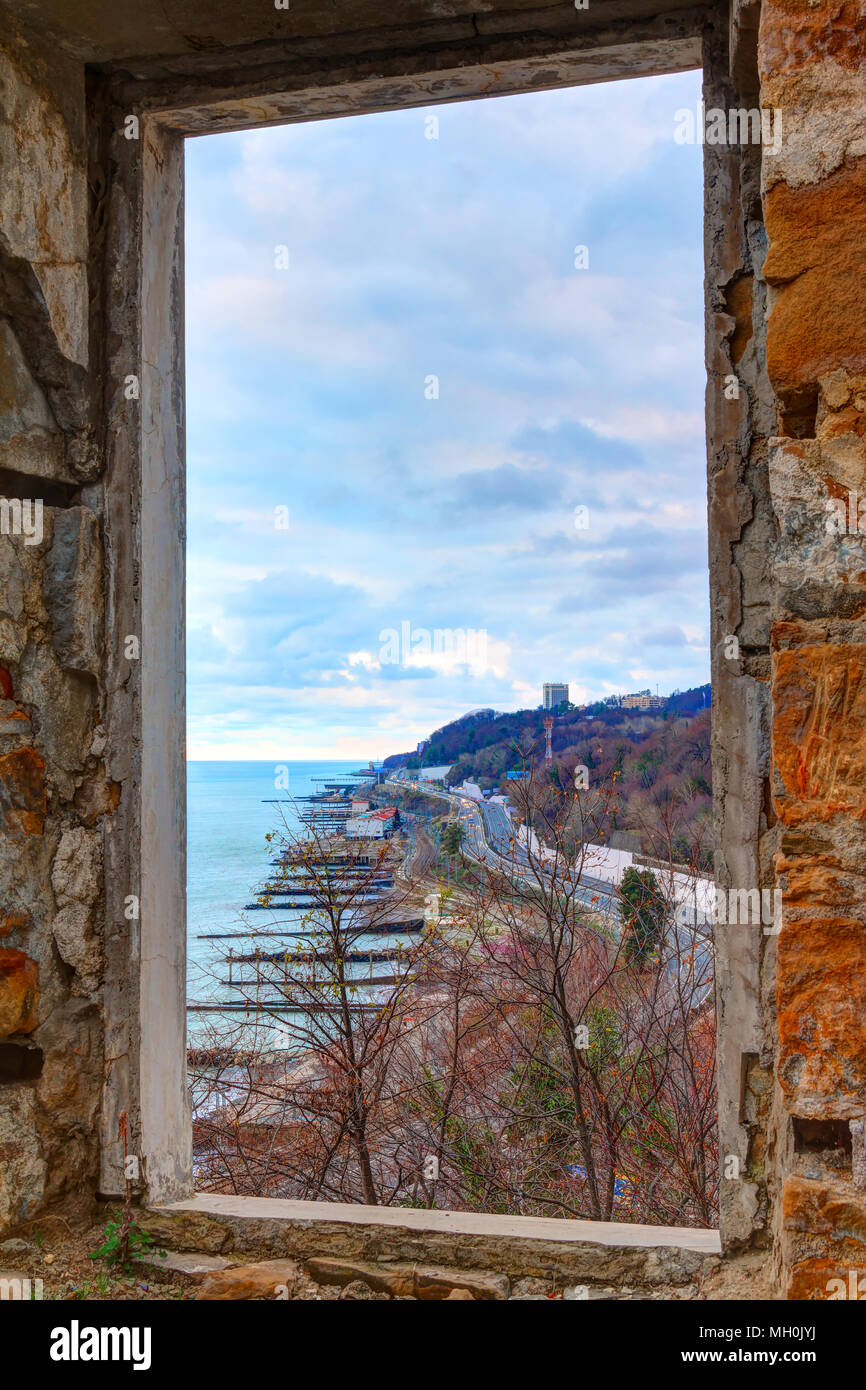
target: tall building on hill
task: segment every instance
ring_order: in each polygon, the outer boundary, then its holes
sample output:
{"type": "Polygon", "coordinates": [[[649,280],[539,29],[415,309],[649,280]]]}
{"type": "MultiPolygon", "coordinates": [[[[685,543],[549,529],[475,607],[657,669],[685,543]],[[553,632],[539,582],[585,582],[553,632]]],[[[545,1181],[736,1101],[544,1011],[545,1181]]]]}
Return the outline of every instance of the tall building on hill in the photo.
{"type": "Polygon", "coordinates": [[[545,710],[554,709],[558,704],[569,701],[569,684],[557,683],[543,683],[543,698],[542,705],[545,710]]]}

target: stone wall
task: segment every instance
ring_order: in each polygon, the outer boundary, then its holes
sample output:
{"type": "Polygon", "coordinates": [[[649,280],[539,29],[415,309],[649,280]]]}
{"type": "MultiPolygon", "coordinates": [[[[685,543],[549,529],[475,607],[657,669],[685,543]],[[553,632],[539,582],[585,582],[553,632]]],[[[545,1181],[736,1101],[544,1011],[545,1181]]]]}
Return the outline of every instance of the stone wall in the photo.
{"type": "Polygon", "coordinates": [[[104,1065],[100,1010],[102,911],[102,825],[116,803],[117,791],[105,774],[101,708],[103,554],[96,479],[99,475],[98,382],[89,372],[92,356],[84,68],[28,35],[13,31],[0,54],[0,495],[0,639],[0,1230],[20,1224],[51,1205],[74,1211],[91,1202],[96,1189],[98,1114],[104,1065]]]}
{"type": "Polygon", "coordinates": [[[774,810],[780,825],[774,866],[783,895],[783,922],[777,949],[778,1054],[775,1229],[782,1276],[791,1297],[825,1296],[828,1278],[866,1274],[866,1156],[862,1148],[866,1095],[866,832],[863,825],[866,799],[866,515],[857,498],[866,483],[866,322],[859,306],[866,267],[866,14],[854,3],[763,0],[759,44],[762,101],[782,113],[782,149],[763,151],[763,196],[769,248],[763,270],[770,289],[766,360],[779,411],[770,453],[770,488],[779,532],[772,573],[771,676],[774,810]]]}
{"type": "Polygon", "coordinates": [[[468,1213],[458,1214],[393,1209],[359,1221],[356,1209],[344,1205],[201,1196],[190,1202],[151,1209],[144,1220],[157,1243],[175,1250],[219,1254],[239,1264],[261,1259],[290,1258],[304,1264],[311,1259],[337,1257],[386,1266],[390,1262],[502,1273],[512,1280],[539,1277],[562,1286],[580,1282],[597,1287],[630,1287],[696,1296],[698,1284],[717,1273],[720,1260],[712,1234],[657,1227],[662,1243],[653,1245],[649,1227],[632,1228],[631,1243],[613,1241],[610,1223],[572,1222],[574,1239],[562,1239],[563,1222],[522,1218],[498,1220],[468,1213]]]}

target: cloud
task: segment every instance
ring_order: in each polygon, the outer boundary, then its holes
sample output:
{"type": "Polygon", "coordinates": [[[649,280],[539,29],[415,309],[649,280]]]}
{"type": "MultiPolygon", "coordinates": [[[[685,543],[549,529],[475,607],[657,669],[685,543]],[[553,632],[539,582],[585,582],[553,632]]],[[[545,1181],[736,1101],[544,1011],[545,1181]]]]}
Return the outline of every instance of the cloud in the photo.
{"type": "Polygon", "coordinates": [[[550,426],[528,425],[514,437],[514,446],[529,457],[548,459],[572,468],[583,466],[597,467],[602,464],[616,468],[639,467],[642,455],[632,444],[619,437],[605,434],[582,421],[571,419],[563,419],[550,426]]]}
{"type": "Polygon", "coordinates": [[[523,512],[548,510],[561,496],[564,480],[561,472],[548,468],[521,468],[514,464],[504,464],[498,468],[461,474],[453,483],[450,497],[444,505],[448,515],[453,515],[453,508],[474,510],[473,521],[477,526],[479,519],[486,520],[492,512],[517,509],[523,512]],[[478,515],[479,511],[484,514],[481,519],[478,515]]]}
{"type": "Polygon", "coordinates": [[[542,680],[564,674],[585,697],[628,687],[645,657],[658,664],[642,684],[692,685],[705,678],[707,614],[700,151],[673,145],[672,111],[697,100],[699,76],[684,75],[437,107],[439,141],[424,139],[424,112],[414,109],[191,141],[187,156],[188,578],[188,671],[191,747],[262,748],[271,740],[318,751],[350,746],[376,755],[405,747],[469,708],[537,704],[542,680]],[[420,650],[396,663],[382,662],[380,632],[408,622],[413,631],[474,630],[487,634],[483,658],[420,650]],[[590,246],[590,270],[574,270],[573,247],[590,246]],[[274,247],[289,248],[288,270],[275,268],[274,247]],[[438,398],[424,394],[430,373],[439,378],[438,398]],[[289,529],[273,524],[278,506],[288,510],[289,529]],[[585,530],[574,526],[577,506],[589,509],[585,530]]]}
{"type": "Polygon", "coordinates": [[[638,637],[639,642],[644,646],[682,647],[687,645],[687,637],[683,630],[678,626],[671,624],[646,631],[638,637]]]}

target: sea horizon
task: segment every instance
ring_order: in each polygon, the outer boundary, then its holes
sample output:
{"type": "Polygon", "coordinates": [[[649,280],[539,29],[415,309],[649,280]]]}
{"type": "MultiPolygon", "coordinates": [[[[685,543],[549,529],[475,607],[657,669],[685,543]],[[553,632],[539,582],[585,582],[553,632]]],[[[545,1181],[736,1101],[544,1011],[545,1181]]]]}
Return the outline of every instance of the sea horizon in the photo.
{"type": "Polygon", "coordinates": [[[257,760],[187,760],[187,908],[188,992],[192,998],[203,987],[217,954],[213,944],[201,938],[206,933],[240,931],[259,919],[244,911],[266,878],[274,847],[264,838],[285,828],[290,834],[300,827],[292,799],[311,794],[317,777],[346,774],[359,768],[358,758],[349,759],[257,760]]]}

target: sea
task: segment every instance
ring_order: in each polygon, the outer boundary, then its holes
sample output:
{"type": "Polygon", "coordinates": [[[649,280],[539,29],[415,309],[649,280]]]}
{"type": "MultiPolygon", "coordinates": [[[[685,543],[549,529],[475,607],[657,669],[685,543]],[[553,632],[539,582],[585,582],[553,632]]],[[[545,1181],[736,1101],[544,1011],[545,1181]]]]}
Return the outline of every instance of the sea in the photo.
{"type": "MultiPolygon", "coordinates": [[[[187,766],[187,998],[193,1000],[227,997],[214,983],[226,973],[220,966],[228,947],[246,951],[256,944],[253,939],[202,940],[203,934],[249,930],[251,925],[272,928],[275,921],[288,927],[296,913],[249,912],[244,910],[273,872],[268,862],[275,857],[275,842],[268,844],[266,835],[299,830],[296,800],[322,789],[317,779],[339,780],[359,768],[359,761],[221,762],[188,761],[187,766]]],[[[189,1015],[189,1041],[199,1041],[203,1026],[212,1027],[219,1015],[189,1015]]],[[[267,941],[268,948],[280,947],[279,941],[267,941]]]]}
{"type": "MultiPolygon", "coordinates": [[[[298,1053],[299,1016],[258,1012],[245,1007],[251,998],[284,997],[278,988],[238,989],[238,975],[233,972],[234,987],[228,983],[228,952],[248,953],[260,947],[269,952],[304,951],[322,942],[309,932],[315,928],[315,913],[274,903],[262,910],[253,906],[265,883],[276,874],[272,864],[280,850],[280,838],[304,832],[298,813],[306,807],[299,799],[323,790],[324,780],[363,785],[364,778],[349,776],[359,768],[359,761],[318,760],[283,762],[187,762],[187,1002],[196,1006],[242,1001],[244,1008],[231,1010],[196,1007],[188,1012],[187,1041],[193,1047],[229,1046],[236,1051],[248,1047],[256,1050],[298,1053]],[[280,936],[291,931],[306,932],[306,938],[280,936]],[[276,934],[264,937],[251,934],[257,930],[276,934]],[[238,934],[214,939],[220,933],[238,934]]],[[[401,932],[356,936],[354,943],[360,951],[410,947],[411,937],[401,932]]],[[[278,973],[281,966],[232,963],[233,971],[278,973]]],[[[364,986],[363,1001],[373,1004],[388,991],[364,986]]],[[[368,968],[365,962],[349,964],[348,972],[361,979],[368,968]]]]}

